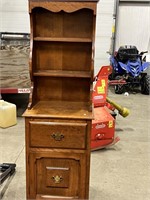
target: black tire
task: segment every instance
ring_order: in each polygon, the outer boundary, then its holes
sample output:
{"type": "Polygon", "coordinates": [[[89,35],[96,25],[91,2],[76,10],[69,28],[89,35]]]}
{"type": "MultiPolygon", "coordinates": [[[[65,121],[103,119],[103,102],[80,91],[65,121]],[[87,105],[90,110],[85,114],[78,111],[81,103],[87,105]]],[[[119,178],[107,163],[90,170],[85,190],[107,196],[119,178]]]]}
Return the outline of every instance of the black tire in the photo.
{"type": "Polygon", "coordinates": [[[120,94],[124,93],[124,85],[115,85],[115,92],[116,94],[120,94]]]}
{"type": "Polygon", "coordinates": [[[146,75],[142,78],[141,83],[141,93],[147,95],[149,95],[150,93],[150,75],[146,75]]]}
{"type": "MultiPolygon", "coordinates": [[[[124,85],[120,84],[116,85],[115,86],[115,92],[116,94],[120,94],[124,93],[125,89],[124,85]]],[[[118,80],[122,78],[120,76],[115,76],[117,77],[114,79],[118,80]]]]}

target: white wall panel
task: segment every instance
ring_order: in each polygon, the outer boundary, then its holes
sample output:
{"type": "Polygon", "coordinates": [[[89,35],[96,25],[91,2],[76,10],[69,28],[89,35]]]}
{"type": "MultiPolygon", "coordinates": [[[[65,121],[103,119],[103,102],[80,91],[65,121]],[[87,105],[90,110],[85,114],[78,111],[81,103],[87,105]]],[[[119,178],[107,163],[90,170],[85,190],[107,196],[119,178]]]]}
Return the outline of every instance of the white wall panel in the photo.
{"type": "Polygon", "coordinates": [[[0,0],[0,15],[1,19],[0,28],[0,32],[6,32],[29,33],[30,29],[28,28],[30,27],[29,24],[28,5],[28,0],[12,0],[14,1],[6,0],[0,0]]]}
{"type": "Polygon", "coordinates": [[[95,50],[95,64],[94,62],[95,68],[95,75],[103,65],[108,65],[110,64],[109,60],[109,56],[108,51],[110,50],[112,31],[113,18],[114,4],[114,0],[100,0],[98,4],[97,10],[97,14],[96,31],[95,50]]]}
{"type": "Polygon", "coordinates": [[[109,37],[110,37],[112,28],[112,14],[103,14],[99,13],[97,18],[96,35],[98,37],[102,36],[109,37]]]}
{"type": "Polygon", "coordinates": [[[6,0],[0,0],[2,3],[2,8],[1,6],[0,11],[9,11],[14,12],[12,11],[16,12],[19,11],[17,12],[21,12],[25,11],[26,12],[28,8],[28,0],[12,0],[14,1],[6,0]]]}
{"type": "Polygon", "coordinates": [[[25,33],[29,33],[29,23],[27,22],[29,17],[27,13],[23,12],[3,12],[2,15],[2,19],[3,19],[1,28],[1,32],[10,32],[25,33]]]}
{"type": "Polygon", "coordinates": [[[116,51],[120,45],[136,45],[140,52],[141,51],[150,50],[150,4],[131,4],[129,3],[125,4],[125,3],[119,6],[119,16],[117,29],[116,46],[116,51]]]}
{"type": "Polygon", "coordinates": [[[95,56],[95,73],[97,73],[103,64],[104,65],[109,65],[109,59],[110,55],[107,53],[110,47],[110,42],[109,37],[101,36],[102,37],[97,37],[96,40],[96,52],[97,54],[95,56]]]}

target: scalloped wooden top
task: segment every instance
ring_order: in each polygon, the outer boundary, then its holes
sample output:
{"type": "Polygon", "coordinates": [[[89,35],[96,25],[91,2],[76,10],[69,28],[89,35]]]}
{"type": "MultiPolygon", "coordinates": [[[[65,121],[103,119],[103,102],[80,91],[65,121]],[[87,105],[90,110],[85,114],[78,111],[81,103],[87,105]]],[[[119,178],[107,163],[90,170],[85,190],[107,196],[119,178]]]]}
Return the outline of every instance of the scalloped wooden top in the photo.
{"type": "Polygon", "coordinates": [[[29,2],[97,2],[100,0],[29,0],[29,2]]]}
{"type": "Polygon", "coordinates": [[[50,11],[55,12],[65,11],[65,12],[69,13],[77,11],[77,10],[85,8],[90,9],[94,11],[94,15],[96,15],[96,6],[97,0],[85,0],[87,1],[79,0],[66,0],[68,1],[60,0],[29,0],[29,13],[31,13],[34,8],[39,7],[44,8],[50,11]]]}

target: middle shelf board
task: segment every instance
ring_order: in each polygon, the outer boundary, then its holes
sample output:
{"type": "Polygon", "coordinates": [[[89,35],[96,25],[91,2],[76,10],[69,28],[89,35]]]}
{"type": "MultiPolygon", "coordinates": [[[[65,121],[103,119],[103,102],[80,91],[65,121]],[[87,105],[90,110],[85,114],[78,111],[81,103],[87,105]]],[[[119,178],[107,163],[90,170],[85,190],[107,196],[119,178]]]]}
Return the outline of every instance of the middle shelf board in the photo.
{"type": "Polygon", "coordinates": [[[91,78],[91,72],[87,71],[75,71],[59,70],[36,70],[37,71],[33,72],[33,75],[36,76],[42,76],[57,77],[68,77],[83,78],[91,78]]]}
{"type": "Polygon", "coordinates": [[[34,39],[32,40],[37,41],[47,41],[52,42],[50,41],[59,42],[92,42],[92,39],[90,38],[77,38],[73,37],[75,38],[63,37],[34,37],[34,39]]]}

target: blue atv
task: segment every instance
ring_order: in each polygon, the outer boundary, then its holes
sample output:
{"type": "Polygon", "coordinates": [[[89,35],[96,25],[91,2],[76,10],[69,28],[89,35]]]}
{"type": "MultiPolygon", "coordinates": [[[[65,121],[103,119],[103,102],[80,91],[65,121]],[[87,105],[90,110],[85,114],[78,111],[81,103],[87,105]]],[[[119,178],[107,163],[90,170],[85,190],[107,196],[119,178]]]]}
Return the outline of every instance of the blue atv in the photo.
{"type": "Polygon", "coordinates": [[[110,80],[115,80],[118,84],[115,85],[115,93],[117,94],[121,94],[128,90],[127,89],[127,88],[133,90],[138,87],[139,88],[140,86],[141,90],[141,93],[144,94],[149,95],[150,93],[150,73],[147,71],[150,71],[150,62],[146,62],[143,56],[147,51],[139,53],[139,52],[135,46],[121,46],[115,54],[110,58],[110,62],[113,68],[113,72],[112,73],[109,77],[110,80]],[[126,83],[121,84],[120,85],[122,79],[126,83]]]}

